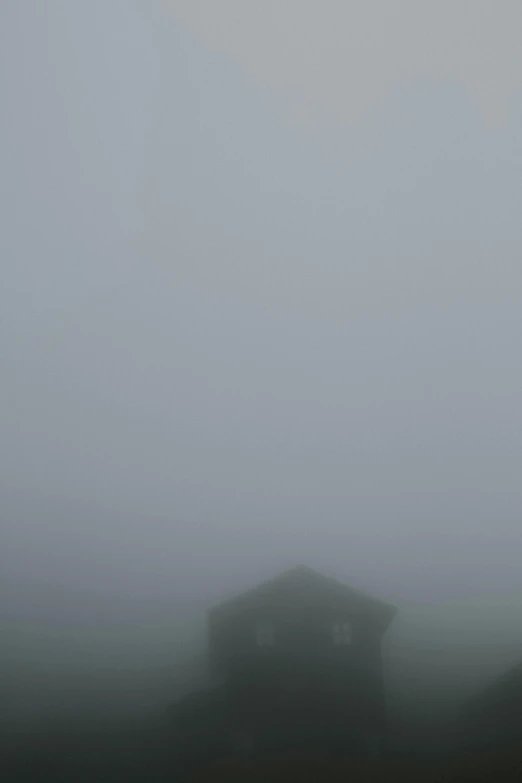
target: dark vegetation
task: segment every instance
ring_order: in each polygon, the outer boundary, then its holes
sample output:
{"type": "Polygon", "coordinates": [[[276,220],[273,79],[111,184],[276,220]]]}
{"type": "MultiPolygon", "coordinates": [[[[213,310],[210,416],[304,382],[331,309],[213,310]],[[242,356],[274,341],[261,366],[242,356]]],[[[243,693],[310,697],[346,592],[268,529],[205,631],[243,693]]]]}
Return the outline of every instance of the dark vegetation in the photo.
{"type": "MultiPolygon", "coordinates": [[[[220,704],[214,699],[214,711],[207,709],[208,690],[186,697],[172,706],[133,718],[60,719],[2,726],[0,781],[54,781],[79,781],[167,781],[247,783],[261,781],[297,781],[301,783],[329,781],[411,781],[427,783],[438,781],[522,781],[522,730],[510,739],[501,739],[502,723],[490,722],[485,733],[478,739],[463,732],[463,720],[476,717],[475,703],[451,715],[446,710],[438,713],[398,702],[389,704],[389,744],[379,757],[369,757],[366,749],[347,742],[341,738],[304,743],[266,744],[246,753],[237,748],[232,751],[220,734],[220,704]],[[190,737],[204,737],[204,742],[184,742],[180,728],[188,726],[190,737]]],[[[505,690],[508,680],[502,677],[498,685],[493,684],[491,693],[505,690]]],[[[481,703],[491,698],[485,693],[481,703]]]]}
{"type": "Polygon", "coordinates": [[[289,754],[270,758],[245,760],[239,759],[221,759],[200,769],[191,776],[191,781],[203,783],[220,780],[241,783],[297,781],[301,783],[319,783],[323,781],[349,781],[372,782],[403,781],[407,783],[440,783],[447,781],[515,781],[522,779],[522,745],[489,751],[459,754],[454,756],[428,759],[409,757],[389,757],[378,759],[371,759],[354,756],[342,757],[318,753],[289,754]]]}
{"type": "Polygon", "coordinates": [[[433,783],[440,781],[522,781],[522,741],[433,754],[387,752],[379,758],[369,758],[356,750],[339,747],[276,749],[266,750],[246,757],[215,748],[213,755],[202,753],[192,757],[189,763],[179,756],[168,722],[156,716],[138,721],[108,725],[88,723],[56,725],[26,731],[16,737],[10,737],[9,748],[4,748],[0,780],[7,782],[24,781],[82,782],[87,781],[176,781],[244,783],[291,781],[318,783],[325,781],[394,781],[433,783]]]}
{"type": "Polygon", "coordinates": [[[4,738],[0,779],[6,781],[95,781],[172,780],[174,766],[169,755],[171,744],[166,722],[162,716],[146,716],[140,719],[126,720],[84,720],[50,721],[45,725],[31,726],[3,731],[4,738]]]}

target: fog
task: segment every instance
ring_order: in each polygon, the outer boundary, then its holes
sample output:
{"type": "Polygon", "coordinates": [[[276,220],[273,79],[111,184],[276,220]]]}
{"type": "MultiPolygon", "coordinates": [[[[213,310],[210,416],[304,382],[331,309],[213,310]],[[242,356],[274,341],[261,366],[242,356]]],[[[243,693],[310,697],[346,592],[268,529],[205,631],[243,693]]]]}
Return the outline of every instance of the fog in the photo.
{"type": "Polygon", "coordinates": [[[520,55],[513,33],[522,20],[517,2],[452,3],[440,3],[426,50],[426,23],[403,1],[386,36],[382,3],[374,2],[371,19],[355,4],[277,4],[225,3],[5,0],[0,11],[1,168],[0,297],[2,546],[1,551],[4,681],[8,716],[32,717],[58,711],[163,709],[179,693],[204,680],[204,621],[207,606],[300,562],[398,605],[400,611],[387,639],[388,676],[396,691],[422,692],[425,682],[463,682],[470,693],[522,657],[520,549],[522,542],[520,304],[521,284],[522,116],[520,55]]]}

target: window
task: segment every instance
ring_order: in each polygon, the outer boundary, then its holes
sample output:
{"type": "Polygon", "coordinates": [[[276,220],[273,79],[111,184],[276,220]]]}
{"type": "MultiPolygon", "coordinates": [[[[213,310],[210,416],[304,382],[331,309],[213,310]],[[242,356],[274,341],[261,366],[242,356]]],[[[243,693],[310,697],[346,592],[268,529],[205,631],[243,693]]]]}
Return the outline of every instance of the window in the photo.
{"type": "Polygon", "coordinates": [[[334,644],[339,645],[350,645],[352,642],[352,630],[350,622],[334,622],[332,631],[333,635],[333,640],[334,644]]]}
{"type": "Polygon", "coordinates": [[[271,623],[259,623],[255,629],[255,637],[257,646],[263,647],[272,646],[275,644],[275,626],[271,623]]]}

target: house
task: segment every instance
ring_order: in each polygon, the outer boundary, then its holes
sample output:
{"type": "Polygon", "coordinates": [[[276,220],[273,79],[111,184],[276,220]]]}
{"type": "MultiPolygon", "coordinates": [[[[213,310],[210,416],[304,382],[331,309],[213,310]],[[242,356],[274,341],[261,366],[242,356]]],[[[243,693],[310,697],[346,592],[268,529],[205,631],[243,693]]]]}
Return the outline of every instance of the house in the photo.
{"type": "Polygon", "coordinates": [[[218,686],[208,698],[214,704],[221,703],[221,731],[236,739],[244,747],[282,745],[316,741],[338,742],[341,747],[364,744],[376,749],[383,744],[386,732],[386,713],[381,654],[381,640],[396,611],[394,607],[301,565],[210,609],[208,616],[208,641],[209,663],[218,686]]]}

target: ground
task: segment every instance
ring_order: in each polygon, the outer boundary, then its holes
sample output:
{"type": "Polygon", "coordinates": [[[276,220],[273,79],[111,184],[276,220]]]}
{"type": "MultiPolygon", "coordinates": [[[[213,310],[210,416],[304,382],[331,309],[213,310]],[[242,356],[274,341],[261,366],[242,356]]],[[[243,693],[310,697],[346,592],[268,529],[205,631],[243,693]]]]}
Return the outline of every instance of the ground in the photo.
{"type": "Polygon", "coordinates": [[[98,783],[117,781],[152,783],[221,783],[320,783],[347,781],[361,783],[397,781],[404,783],[490,783],[514,783],[522,780],[522,741],[503,748],[472,750],[451,756],[442,754],[425,757],[388,755],[378,758],[349,755],[342,748],[333,753],[305,751],[246,757],[223,757],[213,760],[200,758],[188,766],[180,764],[168,725],[153,721],[149,725],[135,724],[122,726],[82,727],[61,726],[45,734],[25,735],[9,754],[0,759],[0,780],[10,783],[23,782],[82,783],[89,780],[98,783]]]}

